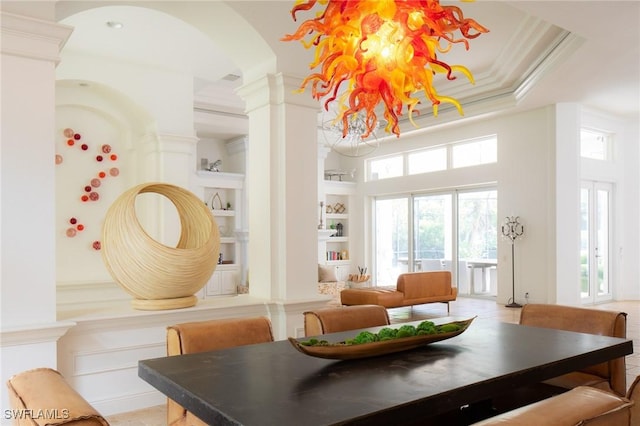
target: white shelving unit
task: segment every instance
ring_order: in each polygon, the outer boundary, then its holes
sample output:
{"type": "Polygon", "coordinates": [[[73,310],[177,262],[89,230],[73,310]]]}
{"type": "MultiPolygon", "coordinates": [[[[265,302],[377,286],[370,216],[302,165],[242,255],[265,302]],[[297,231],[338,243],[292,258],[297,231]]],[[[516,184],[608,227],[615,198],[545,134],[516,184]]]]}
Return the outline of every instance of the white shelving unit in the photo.
{"type": "Polygon", "coordinates": [[[334,265],[339,267],[339,270],[349,270],[351,262],[350,257],[350,224],[351,216],[350,212],[352,200],[355,190],[355,182],[335,181],[324,180],[324,208],[322,214],[323,229],[319,229],[319,261],[327,265],[334,265]]]}
{"type": "Polygon", "coordinates": [[[242,242],[238,240],[238,234],[244,232],[243,207],[244,174],[220,172],[198,171],[195,181],[196,194],[201,196],[214,218],[219,228],[220,234],[220,251],[215,272],[201,292],[201,298],[228,295],[237,295],[237,286],[241,283],[245,261],[242,254],[246,252],[241,246],[242,242]]]}

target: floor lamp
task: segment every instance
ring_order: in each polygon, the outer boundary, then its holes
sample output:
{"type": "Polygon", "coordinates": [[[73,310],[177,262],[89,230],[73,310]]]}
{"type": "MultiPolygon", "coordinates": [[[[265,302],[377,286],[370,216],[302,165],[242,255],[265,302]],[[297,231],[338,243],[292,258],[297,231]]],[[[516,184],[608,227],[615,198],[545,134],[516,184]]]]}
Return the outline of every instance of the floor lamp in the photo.
{"type": "Polygon", "coordinates": [[[519,216],[512,216],[510,217],[506,217],[505,221],[501,228],[503,236],[509,239],[511,244],[512,272],[512,295],[511,302],[504,306],[509,307],[521,307],[523,306],[515,302],[515,279],[514,256],[514,250],[515,240],[523,235],[524,231],[524,227],[519,221],[519,216]]]}

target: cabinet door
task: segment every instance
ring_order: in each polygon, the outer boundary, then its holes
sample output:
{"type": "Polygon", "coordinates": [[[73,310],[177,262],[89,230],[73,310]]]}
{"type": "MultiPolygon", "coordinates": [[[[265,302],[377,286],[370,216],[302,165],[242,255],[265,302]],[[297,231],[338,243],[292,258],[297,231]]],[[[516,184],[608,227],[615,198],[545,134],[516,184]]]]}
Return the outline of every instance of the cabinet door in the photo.
{"type": "Polygon", "coordinates": [[[222,294],[237,294],[237,271],[233,270],[219,272],[221,273],[221,288],[222,294]]]}
{"type": "Polygon", "coordinates": [[[217,270],[211,277],[205,287],[205,296],[216,296],[222,294],[221,289],[221,278],[220,274],[217,270]]]}
{"type": "Polygon", "coordinates": [[[216,270],[209,281],[206,286],[206,296],[232,295],[237,293],[237,284],[238,270],[216,270]]]}

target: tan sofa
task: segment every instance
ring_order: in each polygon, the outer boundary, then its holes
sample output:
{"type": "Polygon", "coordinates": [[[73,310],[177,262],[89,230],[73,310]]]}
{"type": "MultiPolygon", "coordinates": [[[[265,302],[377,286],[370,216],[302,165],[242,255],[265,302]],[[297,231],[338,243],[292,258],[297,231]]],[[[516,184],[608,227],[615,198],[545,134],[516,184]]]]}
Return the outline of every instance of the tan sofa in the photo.
{"type": "Polygon", "coordinates": [[[441,302],[447,304],[447,312],[449,312],[449,302],[457,299],[457,288],[452,285],[450,271],[429,271],[423,272],[404,273],[398,276],[395,288],[389,287],[354,288],[342,290],[340,296],[342,305],[358,305],[373,304],[391,308],[441,302]]]}

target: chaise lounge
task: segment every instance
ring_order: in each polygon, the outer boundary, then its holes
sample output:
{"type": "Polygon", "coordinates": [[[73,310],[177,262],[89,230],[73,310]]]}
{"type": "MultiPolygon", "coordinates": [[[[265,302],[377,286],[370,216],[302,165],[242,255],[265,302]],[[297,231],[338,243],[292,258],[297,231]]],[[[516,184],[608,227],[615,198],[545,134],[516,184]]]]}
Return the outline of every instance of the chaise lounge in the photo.
{"type": "Polygon", "coordinates": [[[429,271],[427,272],[416,272],[400,274],[395,287],[354,288],[342,290],[340,296],[342,305],[379,305],[388,308],[392,308],[430,303],[447,303],[447,313],[449,313],[449,302],[457,299],[457,287],[452,286],[451,279],[451,271],[429,271]]]}

